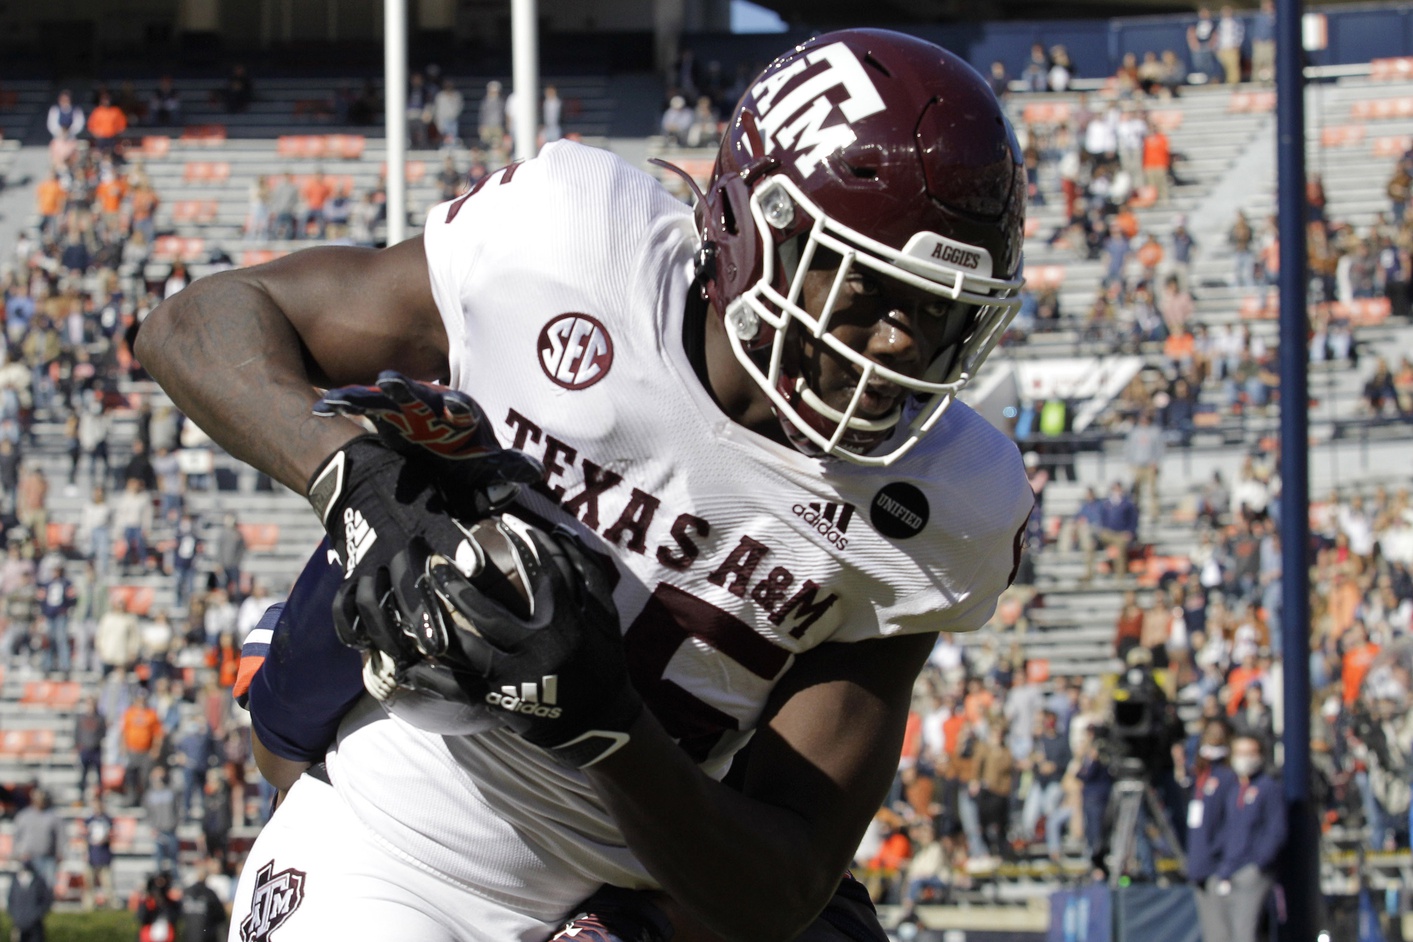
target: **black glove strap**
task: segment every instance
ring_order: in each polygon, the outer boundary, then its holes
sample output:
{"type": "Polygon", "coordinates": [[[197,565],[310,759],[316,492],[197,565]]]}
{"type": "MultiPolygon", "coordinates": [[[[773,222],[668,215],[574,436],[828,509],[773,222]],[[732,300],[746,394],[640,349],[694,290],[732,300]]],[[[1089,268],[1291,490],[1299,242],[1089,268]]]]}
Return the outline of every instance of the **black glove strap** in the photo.
{"type": "Polygon", "coordinates": [[[354,437],[324,462],[311,478],[307,491],[308,497],[326,530],[331,532],[331,517],[349,492],[354,471],[362,473],[384,465],[396,464],[403,460],[375,434],[369,433],[354,437]]]}

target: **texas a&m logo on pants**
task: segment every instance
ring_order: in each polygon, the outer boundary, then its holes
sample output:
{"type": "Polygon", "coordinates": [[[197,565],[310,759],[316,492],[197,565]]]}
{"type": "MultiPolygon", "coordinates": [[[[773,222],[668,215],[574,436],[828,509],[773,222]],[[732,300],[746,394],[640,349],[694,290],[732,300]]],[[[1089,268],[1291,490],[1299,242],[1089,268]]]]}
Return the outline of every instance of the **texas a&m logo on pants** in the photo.
{"type": "Polygon", "coordinates": [[[275,873],[273,859],[258,871],[249,915],[242,921],[240,930],[242,942],[270,942],[271,936],[299,907],[303,901],[306,872],[291,868],[275,873]]]}
{"type": "Polygon", "coordinates": [[[611,366],[613,357],[613,343],[608,333],[597,319],[582,313],[565,313],[554,318],[541,330],[537,346],[537,354],[541,366],[548,378],[559,386],[573,390],[586,388],[606,376],[611,366]]]}

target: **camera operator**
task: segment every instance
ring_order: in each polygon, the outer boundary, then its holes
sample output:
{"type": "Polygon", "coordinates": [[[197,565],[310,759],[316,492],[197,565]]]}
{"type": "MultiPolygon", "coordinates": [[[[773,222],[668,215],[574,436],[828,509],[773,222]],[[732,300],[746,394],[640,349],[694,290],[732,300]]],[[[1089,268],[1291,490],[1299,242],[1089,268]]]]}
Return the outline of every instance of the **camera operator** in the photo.
{"type": "Polygon", "coordinates": [[[1190,783],[1190,798],[1187,805],[1187,876],[1194,889],[1202,939],[1221,939],[1227,931],[1222,899],[1216,895],[1213,877],[1219,865],[1219,848],[1228,800],[1237,780],[1227,762],[1229,731],[1223,719],[1215,718],[1204,721],[1190,783]]]}

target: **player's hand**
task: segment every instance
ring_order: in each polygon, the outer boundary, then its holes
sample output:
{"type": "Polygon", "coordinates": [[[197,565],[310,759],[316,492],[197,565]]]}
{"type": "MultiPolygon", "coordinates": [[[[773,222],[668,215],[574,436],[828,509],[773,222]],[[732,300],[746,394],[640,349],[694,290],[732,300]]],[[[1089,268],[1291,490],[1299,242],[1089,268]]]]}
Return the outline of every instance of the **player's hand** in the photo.
{"type": "Polygon", "coordinates": [[[501,448],[479,405],[466,394],[458,390],[412,380],[394,371],[383,371],[374,386],[352,385],[329,390],[314,406],[315,415],[359,416],[371,421],[383,442],[410,460],[429,469],[440,485],[452,514],[463,520],[477,520],[508,504],[522,484],[537,483],[543,476],[542,464],[525,453],[501,448]]]}
{"type": "Polygon", "coordinates": [[[433,609],[447,620],[445,632],[460,649],[461,659],[485,684],[468,687],[468,694],[478,695],[526,741],[549,750],[562,763],[580,769],[594,764],[627,743],[628,731],[642,709],[642,701],[629,680],[618,619],[607,574],[577,537],[561,527],[551,534],[521,526],[517,538],[526,543],[521,555],[536,560],[524,573],[531,602],[529,617],[521,617],[488,595],[453,565],[432,563],[429,584],[438,603],[433,609]]]}
{"type": "Polygon", "coordinates": [[[449,513],[446,501],[429,469],[409,461],[375,434],[356,437],[328,459],[311,481],[309,498],[324,525],[346,574],[334,601],[334,622],[343,643],[363,650],[383,652],[396,670],[446,651],[448,639],[440,631],[442,623],[429,617],[427,600],[417,583],[425,575],[426,563],[434,554],[451,561],[472,576],[482,565],[475,543],[449,513]]]}

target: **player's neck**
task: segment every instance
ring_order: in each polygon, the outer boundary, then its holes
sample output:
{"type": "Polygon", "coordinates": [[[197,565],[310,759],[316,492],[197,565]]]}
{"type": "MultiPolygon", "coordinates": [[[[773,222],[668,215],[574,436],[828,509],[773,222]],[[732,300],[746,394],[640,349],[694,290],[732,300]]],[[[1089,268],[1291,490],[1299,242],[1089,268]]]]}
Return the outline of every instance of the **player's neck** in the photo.
{"type": "Polygon", "coordinates": [[[775,441],[785,442],[783,431],[767,398],[736,359],[722,319],[713,312],[694,284],[688,294],[683,331],[684,349],[700,382],[727,417],[756,433],[775,441]]]}

